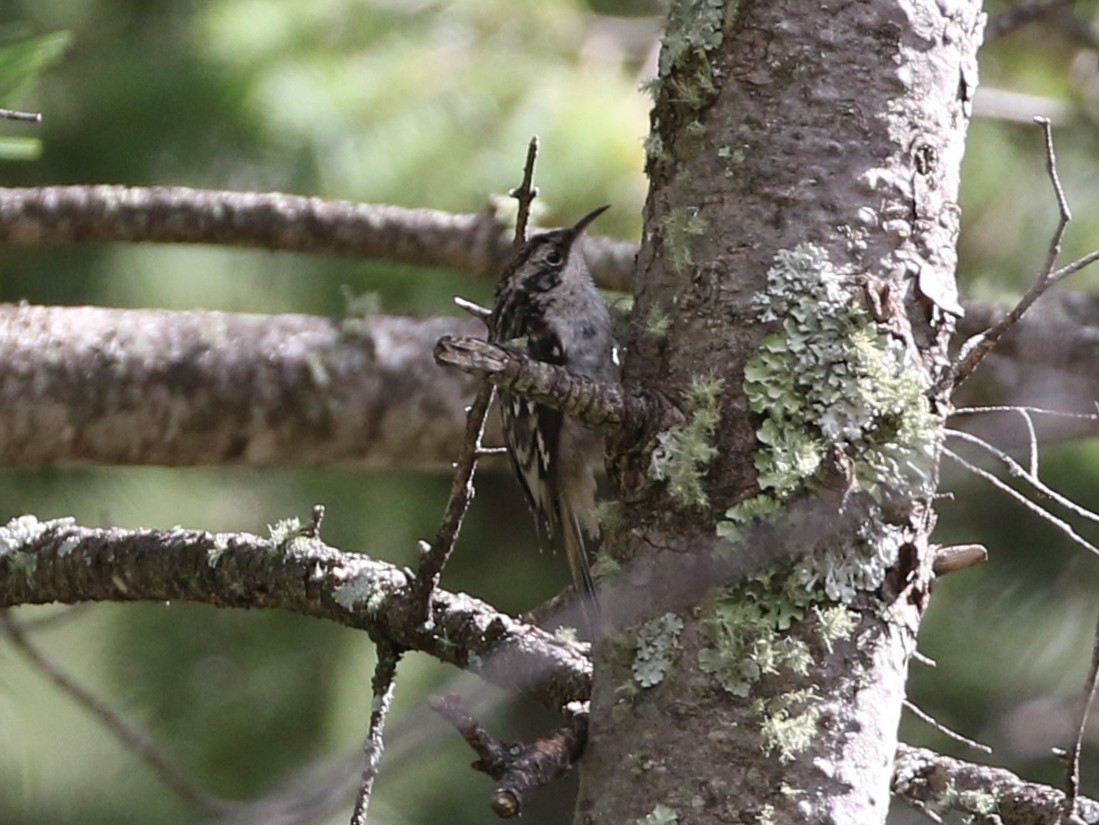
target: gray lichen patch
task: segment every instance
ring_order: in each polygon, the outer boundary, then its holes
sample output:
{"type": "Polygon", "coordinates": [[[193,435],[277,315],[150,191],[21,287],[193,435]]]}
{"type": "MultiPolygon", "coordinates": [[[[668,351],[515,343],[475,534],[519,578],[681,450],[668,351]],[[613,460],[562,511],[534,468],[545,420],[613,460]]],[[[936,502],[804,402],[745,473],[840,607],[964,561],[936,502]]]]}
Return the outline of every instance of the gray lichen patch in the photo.
{"type": "Polygon", "coordinates": [[[908,497],[931,491],[941,434],[941,418],[930,410],[925,379],[902,342],[881,332],[856,292],[852,274],[833,265],[824,249],[809,243],[776,254],[765,288],[752,301],[760,321],[780,327],[766,337],[746,367],[744,388],[751,409],[764,417],[756,433],[761,446],[755,460],[760,496],[731,507],[717,533],[732,539],[740,538],[746,525],[780,514],[784,502],[815,489],[829,455],[837,452],[849,460],[852,487],[870,497],[870,513],[859,526],[857,551],[836,559],[829,553],[813,552],[800,564],[801,581],[808,587],[820,587],[834,601],[850,602],[858,591],[877,587],[904,540],[904,530],[884,519],[881,506],[890,495],[902,491],[908,497]]]}

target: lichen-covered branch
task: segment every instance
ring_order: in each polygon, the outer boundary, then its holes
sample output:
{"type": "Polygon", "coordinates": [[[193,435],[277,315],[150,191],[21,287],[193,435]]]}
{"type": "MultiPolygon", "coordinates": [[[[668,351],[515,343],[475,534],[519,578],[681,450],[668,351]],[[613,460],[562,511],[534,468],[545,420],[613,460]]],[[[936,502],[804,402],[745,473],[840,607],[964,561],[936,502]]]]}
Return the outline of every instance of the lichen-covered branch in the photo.
{"type": "Polygon", "coordinates": [[[23,516],[0,528],[0,608],[25,604],[183,600],[231,608],[272,608],[320,618],[362,630],[396,648],[419,651],[475,673],[496,684],[523,693],[552,709],[586,699],[590,691],[591,666],[581,647],[520,622],[471,597],[435,589],[431,602],[432,630],[426,629],[411,593],[412,575],[407,571],[358,553],[347,553],[326,545],[293,520],[275,526],[269,538],[244,533],[222,534],[180,529],[163,531],[84,528],[66,520],[40,522],[32,516],[23,516]]]}
{"type": "MultiPolygon", "coordinates": [[[[457,268],[484,277],[496,277],[511,251],[511,235],[497,215],[494,200],[480,213],[466,214],[339,201],[281,193],[232,192],[174,187],[134,187],[100,185],[23,188],[0,188],[0,246],[51,246],[76,243],[115,241],[207,244],[318,254],[346,255],[426,266],[457,268]]],[[[628,290],[637,245],[606,238],[590,238],[585,250],[604,287],[628,290]]]]}
{"type": "Polygon", "coordinates": [[[438,363],[484,378],[502,389],[559,409],[577,420],[606,431],[624,430],[638,433],[670,425],[672,421],[663,421],[665,417],[679,418],[672,409],[655,398],[627,394],[621,385],[601,383],[585,376],[573,374],[561,367],[532,359],[523,353],[476,338],[443,336],[435,346],[435,358],[438,363]]]}
{"type": "MultiPolygon", "coordinates": [[[[464,432],[464,410],[475,393],[476,382],[454,369],[439,369],[430,353],[441,335],[471,336],[482,332],[480,321],[461,317],[412,319],[377,316],[339,320],[297,315],[264,316],[226,313],[0,305],[0,462],[10,466],[46,466],[67,463],[180,466],[200,464],[259,466],[348,465],[379,467],[445,467],[452,461],[464,432]]],[[[1069,292],[1051,295],[999,342],[995,365],[1002,402],[1052,404],[1064,411],[1092,411],[1091,400],[1099,391],[1099,362],[1093,357],[1099,308],[1090,296],[1069,292]],[[1075,377],[1052,396],[1048,381],[1066,373],[1075,377]]],[[[1002,309],[970,301],[960,332],[968,336],[993,323],[1002,309]]],[[[1042,438],[1099,432],[1094,419],[1056,421],[1040,430],[1042,438]]],[[[616,424],[613,410],[598,412],[609,425],[616,424]]],[[[508,354],[507,369],[516,369],[518,356],[508,354]]],[[[638,415],[639,406],[630,399],[629,415],[638,415]]],[[[500,443],[491,427],[487,442],[500,443]]],[[[553,377],[562,371],[535,367],[553,377]]]]}
{"type": "MultiPolygon", "coordinates": [[[[901,744],[897,751],[891,787],[893,793],[912,806],[936,814],[955,812],[980,825],[1022,825],[1026,823],[1047,823],[1071,822],[1064,817],[1065,793],[1049,786],[1028,782],[1007,770],[973,763],[941,755],[930,750],[901,744]]],[[[1099,823],[1099,802],[1078,797],[1076,813],[1082,823],[1099,823]]]]}
{"type": "Polygon", "coordinates": [[[457,371],[440,369],[432,360],[431,349],[440,334],[479,332],[479,322],[459,317],[416,319],[376,316],[338,320],[302,315],[261,316],[213,312],[179,312],[0,305],[0,462],[10,465],[94,464],[296,466],[310,465],[405,466],[446,466],[452,459],[464,428],[464,409],[475,392],[476,383],[457,371]]]}

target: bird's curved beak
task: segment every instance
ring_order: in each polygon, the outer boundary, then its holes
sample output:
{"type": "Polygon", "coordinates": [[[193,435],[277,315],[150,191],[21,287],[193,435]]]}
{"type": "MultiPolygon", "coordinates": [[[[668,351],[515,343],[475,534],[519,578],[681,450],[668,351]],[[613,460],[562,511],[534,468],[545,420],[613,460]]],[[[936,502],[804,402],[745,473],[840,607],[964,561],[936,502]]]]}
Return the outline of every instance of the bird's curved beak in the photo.
{"type": "Polygon", "coordinates": [[[570,235],[575,238],[582,234],[587,227],[600,215],[610,207],[609,203],[596,209],[586,215],[582,218],[570,228],[570,235]]]}

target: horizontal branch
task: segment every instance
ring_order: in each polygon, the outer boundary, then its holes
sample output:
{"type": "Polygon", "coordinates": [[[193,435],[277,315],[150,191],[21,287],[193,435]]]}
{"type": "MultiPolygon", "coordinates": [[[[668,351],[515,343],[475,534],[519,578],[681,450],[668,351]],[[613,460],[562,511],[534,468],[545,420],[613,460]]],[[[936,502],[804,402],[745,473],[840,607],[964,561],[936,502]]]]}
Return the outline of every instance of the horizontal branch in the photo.
{"type": "MultiPolygon", "coordinates": [[[[1046,785],[1028,782],[1007,770],[973,763],[941,755],[931,750],[901,744],[897,751],[892,782],[892,792],[914,807],[937,813],[954,812],[975,823],[1001,823],[1005,825],[1045,822],[1072,822],[1064,815],[1065,793],[1046,785]]],[[[1089,799],[1077,798],[1077,809],[1081,822],[1099,822],[1099,803],[1089,799]]]]}
{"type": "Polygon", "coordinates": [[[589,425],[606,429],[620,429],[626,424],[627,404],[621,385],[602,383],[587,377],[573,374],[561,367],[532,359],[524,354],[477,338],[444,336],[435,345],[435,359],[440,365],[451,366],[467,373],[485,378],[497,387],[552,406],[589,425]]]}
{"type": "Polygon", "coordinates": [[[590,693],[591,665],[581,647],[516,620],[471,597],[436,589],[431,599],[431,630],[426,628],[411,589],[411,573],[361,554],[343,552],[292,526],[273,529],[274,538],[178,529],[166,531],[84,528],[65,520],[42,522],[25,515],[0,528],[0,609],[25,604],[180,600],[234,608],[272,608],[324,619],[361,630],[400,649],[417,650],[479,675],[493,683],[525,694],[555,710],[572,701],[585,701],[590,693]]]}
{"type": "MultiPolygon", "coordinates": [[[[24,188],[0,188],[0,246],[55,246],[64,244],[118,241],[223,245],[303,253],[353,256],[422,266],[455,268],[483,277],[494,277],[501,271],[512,250],[511,233],[497,215],[495,199],[480,213],[466,214],[339,201],[281,193],[238,192],[171,187],[148,188],[98,185],[24,188]]],[[[625,291],[630,288],[636,244],[607,238],[590,237],[584,244],[589,263],[603,287],[625,291]]]]}
{"type": "MultiPolygon", "coordinates": [[[[440,369],[431,354],[440,336],[474,336],[484,331],[478,320],[462,317],[412,319],[381,316],[336,320],[311,316],[0,305],[0,463],[13,467],[69,464],[186,466],[190,465],[293,466],[448,467],[458,451],[465,424],[464,410],[475,394],[477,382],[455,369],[440,369]]],[[[1003,403],[1040,402],[1064,410],[1094,412],[1093,399],[1099,396],[1099,360],[1093,357],[1099,333],[1099,302],[1075,292],[1045,296],[1050,309],[1039,308],[1001,341],[994,369],[1004,375],[1003,403]]],[[[522,385],[532,396],[576,393],[572,412],[617,427],[627,412],[636,419],[661,413],[618,391],[596,398],[588,394],[593,382],[559,383],[566,372],[540,364],[525,376],[542,375],[541,381],[522,385]]],[[[1045,438],[1093,433],[1099,428],[1093,420],[1048,421],[1039,434],[1045,438]]],[[[996,318],[996,308],[972,301],[961,328],[966,335],[996,318]]],[[[492,347],[488,363],[502,354],[503,382],[518,376],[522,358],[492,347]]],[[[974,420],[966,427],[982,434],[987,427],[974,420]]],[[[498,431],[490,427],[487,443],[499,443],[498,431]]],[[[1002,421],[989,423],[1002,432],[1002,421]]]]}
{"type": "Polygon", "coordinates": [[[481,330],[479,321],[455,317],[416,319],[376,316],[338,320],[302,315],[261,316],[213,312],[184,312],[0,305],[0,463],[11,465],[92,464],[298,466],[306,465],[445,466],[452,461],[464,429],[464,410],[477,384],[457,371],[440,369],[432,360],[431,349],[441,334],[481,330]]]}

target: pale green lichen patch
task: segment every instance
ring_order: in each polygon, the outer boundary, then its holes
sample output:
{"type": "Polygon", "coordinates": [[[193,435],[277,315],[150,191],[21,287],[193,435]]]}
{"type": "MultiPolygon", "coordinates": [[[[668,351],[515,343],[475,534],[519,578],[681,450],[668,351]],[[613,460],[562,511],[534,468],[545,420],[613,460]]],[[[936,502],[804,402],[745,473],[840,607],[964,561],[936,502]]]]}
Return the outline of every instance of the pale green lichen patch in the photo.
{"type": "Polygon", "coordinates": [[[284,548],[292,539],[301,535],[302,527],[300,519],[294,517],[282,519],[273,524],[268,524],[269,540],[274,549],[284,548]]]}
{"type": "Polygon", "coordinates": [[[744,387],[751,409],[764,417],[756,435],[763,448],[756,455],[757,480],[762,498],[730,507],[717,532],[732,539],[741,537],[747,524],[775,516],[781,503],[813,489],[829,451],[838,450],[851,460],[852,486],[868,495],[874,503],[859,532],[857,552],[841,560],[814,552],[800,566],[801,581],[808,587],[820,587],[834,600],[850,602],[858,591],[877,587],[904,539],[900,529],[885,522],[879,505],[894,491],[930,493],[941,434],[941,418],[932,412],[926,393],[925,381],[905,346],[893,336],[880,333],[868,310],[855,295],[852,276],[832,265],[825,250],[809,243],[778,253],[768,274],[766,288],[752,299],[760,321],[779,324],[782,330],[768,335],[746,367],[744,387]]]}
{"type": "Polygon", "coordinates": [[[27,546],[40,539],[43,535],[52,530],[70,527],[75,524],[75,519],[68,517],[43,522],[33,515],[23,515],[12,519],[0,529],[0,560],[5,561],[9,569],[14,572],[19,572],[29,575],[36,569],[37,559],[35,554],[27,551],[27,546]]]}
{"type": "Polygon", "coordinates": [[[0,530],[0,557],[24,550],[26,545],[38,540],[46,533],[52,530],[69,527],[75,525],[75,519],[68,517],[43,522],[33,515],[23,515],[10,519],[0,530]]]}
{"type": "Polygon", "coordinates": [[[736,696],[747,697],[752,687],[763,675],[784,673],[806,674],[812,659],[809,646],[802,640],[784,633],[796,621],[803,619],[816,598],[788,578],[769,573],[762,573],[737,586],[722,591],[705,609],[703,622],[710,636],[710,644],[700,649],[698,659],[701,669],[712,676],[724,690],[736,696]]]}
{"type": "Polygon", "coordinates": [[[723,29],[726,13],[726,0],[673,0],[668,10],[666,27],[659,59],[658,70],[659,77],[665,78],[677,64],[692,56],[703,56],[719,47],[723,41],[723,29]]]}
{"type": "Polygon", "coordinates": [[[231,534],[221,533],[213,535],[213,544],[207,552],[207,563],[209,567],[213,568],[217,566],[222,556],[229,548],[229,543],[232,537],[231,534]]]}
{"type": "Polygon", "coordinates": [[[722,379],[713,376],[695,379],[686,396],[685,405],[689,417],[686,424],[673,427],[657,435],[658,445],[650,457],[653,478],[666,482],[669,494],[680,506],[707,506],[708,499],[702,485],[703,470],[718,453],[711,439],[720,417],[719,397],[723,384],[722,379]]]}
{"type": "Polygon", "coordinates": [[[833,651],[834,644],[839,641],[850,639],[857,627],[858,623],[857,615],[843,604],[836,604],[824,607],[813,607],[813,614],[816,620],[816,630],[822,644],[829,654],[833,651]]]}
{"type": "Polygon", "coordinates": [[[326,549],[324,543],[308,528],[303,526],[298,518],[293,517],[280,520],[273,525],[268,524],[269,538],[269,544],[271,552],[279,556],[291,556],[297,554],[308,555],[322,552],[326,549]]]}
{"type": "Polygon", "coordinates": [[[813,703],[818,699],[813,688],[792,691],[775,697],[757,700],[753,704],[753,711],[761,715],[761,743],[766,755],[777,755],[781,763],[789,763],[810,746],[817,731],[821,712],[813,703]]]}
{"type": "Polygon", "coordinates": [[[657,804],[652,811],[640,818],[634,820],[634,825],[675,825],[678,821],[678,817],[675,810],[663,804],[657,804]]]}
{"type": "Polygon", "coordinates": [[[705,234],[709,223],[700,215],[697,207],[678,207],[669,211],[659,222],[663,232],[663,241],[672,265],[677,272],[681,273],[693,266],[693,257],[692,246],[694,239],[705,234]]]}
{"type": "Polygon", "coordinates": [[[636,682],[643,688],[653,687],[662,682],[667,671],[676,657],[678,648],[678,638],[684,627],[683,619],[670,612],[642,624],[637,634],[636,649],[632,668],[636,682]]]}
{"type": "Polygon", "coordinates": [[[381,607],[389,593],[386,583],[386,579],[378,576],[368,568],[354,574],[344,582],[333,589],[333,598],[336,603],[349,612],[354,612],[363,607],[370,613],[375,613],[381,607]]]}

